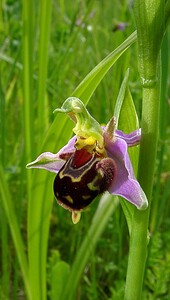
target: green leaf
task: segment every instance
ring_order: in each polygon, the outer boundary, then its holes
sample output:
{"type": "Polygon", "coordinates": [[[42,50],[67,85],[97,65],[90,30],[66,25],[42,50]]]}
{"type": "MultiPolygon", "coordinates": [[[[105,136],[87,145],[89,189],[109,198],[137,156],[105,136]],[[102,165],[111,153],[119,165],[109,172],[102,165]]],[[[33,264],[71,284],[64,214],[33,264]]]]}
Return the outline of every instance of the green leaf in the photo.
{"type": "Polygon", "coordinates": [[[129,68],[126,72],[124,79],[121,85],[117,99],[114,110],[114,117],[116,117],[116,120],[118,126],[119,121],[119,117],[122,106],[125,96],[125,94],[128,82],[129,74],[129,68]]]}
{"type": "Polygon", "coordinates": [[[112,52],[95,67],[85,78],[76,89],[73,94],[75,96],[79,98],[83,101],[88,102],[88,101],[97,87],[101,81],[102,79],[113,65],[118,59],[128,48],[131,45],[135,42],[137,36],[136,35],[136,31],[130,35],[123,43],[112,52]]]}
{"type": "Polygon", "coordinates": [[[51,280],[51,300],[62,299],[63,299],[63,293],[66,285],[69,279],[70,271],[70,267],[67,263],[63,261],[60,261],[55,264],[52,269],[51,280]]]}
{"type": "MultiPolygon", "coordinates": [[[[125,83],[126,82],[126,86],[122,83],[124,89],[125,86],[126,88],[125,92],[123,88],[123,90],[125,94],[125,96],[121,109],[119,121],[119,129],[127,133],[129,133],[133,131],[138,128],[139,128],[139,123],[138,118],[134,104],[128,85],[124,78],[125,83]]],[[[129,232],[130,233],[131,232],[132,218],[134,211],[135,207],[133,205],[122,198],[121,199],[121,204],[127,221],[129,232]]],[[[135,173],[137,173],[138,163],[139,147],[131,147],[128,152],[130,156],[135,173]]],[[[118,97],[117,103],[121,103],[122,99],[121,102],[118,97]]],[[[118,104],[116,104],[116,106],[121,106],[118,104]]]]}
{"type": "Polygon", "coordinates": [[[139,128],[139,123],[138,116],[136,110],[131,93],[128,86],[127,85],[125,96],[125,98],[121,109],[119,123],[119,128],[123,131],[128,133],[129,132],[133,131],[138,128],[139,128]]]}

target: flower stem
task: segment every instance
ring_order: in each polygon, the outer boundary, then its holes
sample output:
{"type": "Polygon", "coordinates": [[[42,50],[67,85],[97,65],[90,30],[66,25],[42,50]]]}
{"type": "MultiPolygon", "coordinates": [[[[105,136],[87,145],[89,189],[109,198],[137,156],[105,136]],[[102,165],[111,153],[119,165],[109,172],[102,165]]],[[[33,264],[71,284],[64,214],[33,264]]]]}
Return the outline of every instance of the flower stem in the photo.
{"type": "Polygon", "coordinates": [[[151,197],[152,191],[154,170],[156,157],[159,125],[159,109],[160,87],[160,50],[162,39],[164,32],[164,23],[165,19],[164,12],[164,1],[158,0],[136,0],[135,2],[134,11],[136,19],[138,50],[138,62],[139,72],[141,79],[143,91],[142,118],[142,136],[140,150],[138,172],[138,179],[148,199],[149,205],[148,209],[144,211],[134,210],[134,214],[132,220],[128,266],[125,291],[125,300],[141,300],[141,297],[146,260],[147,256],[148,232],[151,197]]]}
{"type": "Polygon", "coordinates": [[[149,205],[148,209],[144,211],[140,211],[136,209],[134,212],[131,230],[130,246],[127,275],[126,281],[125,296],[125,300],[139,300],[141,296],[145,266],[147,254],[148,234],[148,229],[150,206],[150,202],[152,190],[154,168],[157,148],[158,128],[159,104],[159,90],[158,83],[151,88],[143,88],[143,114],[142,127],[143,133],[140,150],[139,170],[138,175],[139,181],[146,194],[149,201],[149,205]]]}

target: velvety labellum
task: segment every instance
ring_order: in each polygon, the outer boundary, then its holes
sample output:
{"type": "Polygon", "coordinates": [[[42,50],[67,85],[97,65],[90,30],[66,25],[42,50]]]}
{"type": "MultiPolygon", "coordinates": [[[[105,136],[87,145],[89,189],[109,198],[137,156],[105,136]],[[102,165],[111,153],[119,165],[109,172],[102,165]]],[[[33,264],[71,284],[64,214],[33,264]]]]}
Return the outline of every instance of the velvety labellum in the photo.
{"type": "Polygon", "coordinates": [[[104,158],[95,153],[91,154],[86,149],[82,148],[81,150],[75,150],[75,151],[66,162],[57,175],[54,181],[54,193],[56,197],[59,204],[63,206],[63,207],[72,211],[74,210],[78,211],[83,209],[89,205],[96,196],[105,191],[106,191],[114,179],[116,171],[116,167],[113,159],[109,158],[104,158]]]}

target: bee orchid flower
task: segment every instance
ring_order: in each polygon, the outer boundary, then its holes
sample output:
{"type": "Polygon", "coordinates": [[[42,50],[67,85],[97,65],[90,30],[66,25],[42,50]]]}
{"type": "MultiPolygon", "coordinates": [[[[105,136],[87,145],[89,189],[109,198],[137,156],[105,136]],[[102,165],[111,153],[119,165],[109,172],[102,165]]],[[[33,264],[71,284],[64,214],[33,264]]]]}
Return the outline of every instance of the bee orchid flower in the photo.
{"type": "Polygon", "coordinates": [[[80,219],[81,211],[87,207],[99,194],[109,191],[111,194],[121,196],[133,204],[139,209],[147,209],[148,202],[145,194],[135,177],[132,165],[128,153],[128,147],[140,144],[141,132],[140,128],[129,134],[126,134],[121,131],[116,129],[116,119],[113,117],[106,126],[101,127],[99,124],[89,113],[79,98],[71,97],[66,99],[61,108],[54,111],[66,113],[76,124],[73,130],[75,134],[61,150],[57,153],[45,152],[38,156],[36,160],[28,164],[26,168],[41,168],[56,173],[53,186],[55,198],[60,205],[72,212],[72,217],[73,223],[77,223],[80,219]]]}

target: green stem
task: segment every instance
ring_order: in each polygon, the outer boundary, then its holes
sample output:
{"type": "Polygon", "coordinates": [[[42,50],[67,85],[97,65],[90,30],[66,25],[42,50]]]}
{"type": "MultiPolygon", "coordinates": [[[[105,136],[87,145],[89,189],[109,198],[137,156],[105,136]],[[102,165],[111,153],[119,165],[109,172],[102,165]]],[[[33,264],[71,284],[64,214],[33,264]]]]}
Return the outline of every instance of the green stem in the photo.
{"type": "MultiPolygon", "coordinates": [[[[156,84],[153,88],[143,88],[143,112],[142,127],[143,133],[140,150],[139,169],[138,175],[139,181],[146,194],[150,204],[153,183],[153,177],[157,147],[158,131],[159,102],[159,88],[156,84]]],[[[141,294],[147,254],[148,234],[148,226],[150,209],[150,205],[148,209],[144,211],[135,210],[132,223],[129,257],[127,274],[125,294],[125,300],[138,300],[141,298],[141,294]]]]}
{"type": "Polygon", "coordinates": [[[147,256],[148,231],[151,197],[152,191],[154,170],[156,157],[159,125],[159,110],[160,88],[160,70],[159,66],[160,52],[160,48],[164,31],[164,23],[165,19],[164,12],[164,1],[159,0],[136,0],[135,3],[134,9],[136,20],[138,39],[138,60],[139,72],[143,86],[142,128],[142,137],[140,149],[138,172],[138,179],[148,199],[149,205],[148,209],[144,211],[134,210],[132,221],[128,266],[125,293],[125,300],[140,300],[141,297],[146,260],[147,256]]]}

